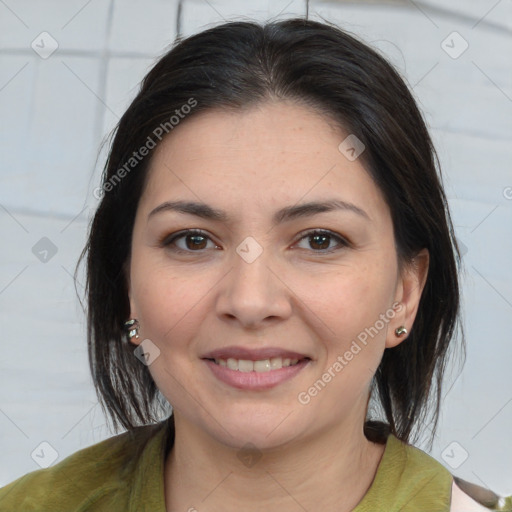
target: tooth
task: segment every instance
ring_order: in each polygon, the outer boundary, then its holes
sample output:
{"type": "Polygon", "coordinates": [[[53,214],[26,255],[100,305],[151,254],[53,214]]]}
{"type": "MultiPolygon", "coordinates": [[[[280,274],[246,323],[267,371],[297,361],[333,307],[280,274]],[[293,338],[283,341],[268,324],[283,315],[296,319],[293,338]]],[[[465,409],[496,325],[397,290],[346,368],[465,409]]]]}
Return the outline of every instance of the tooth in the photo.
{"type": "Polygon", "coordinates": [[[238,370],[239,368],[239,364],[237,360],[233,358],[228,358],[227,361],[227,367],[232,370],[238,370]]]}
{"type": "Polygon", "coordinates": [[[226,367],[232,370],[236,370],[244,372],[256,371],[259,372],[265,372],[279,369],[297,364],[299,359],[284,358],[278,357],[268,359],[255,361],[247,360],[239,360],[234,358],[222,359],[214,359],[215,363],[218,365],[226,367]]]}
{"type": "Polygon", "coordinates": [[[270,358],[270,365],[271,369],[278,369],[282,368],[283,364],[283,361],[281,357],[270,358]]]}
{"type": "Polygon", "coordinates": [[[254,366],[253,361],[249,360],[239,360],[238,363],[238,370],[242,372],[250,372],[254,370],[254,366]]]}
{"type": "Polygon", "coordinates": [[[262,360],[254,361],[254,371],[259,372],[266,372],[271,370],[270,361],[269,359],[265,359],[267,360],[262,360]]]}

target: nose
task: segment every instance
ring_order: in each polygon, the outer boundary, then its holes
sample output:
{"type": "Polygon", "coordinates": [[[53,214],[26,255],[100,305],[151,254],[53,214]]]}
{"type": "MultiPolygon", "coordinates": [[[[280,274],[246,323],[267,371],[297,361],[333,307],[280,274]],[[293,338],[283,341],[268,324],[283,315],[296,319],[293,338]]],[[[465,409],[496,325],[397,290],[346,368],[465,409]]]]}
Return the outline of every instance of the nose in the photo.
{"type": "Polygon", "coordinates": [[[256,330],[286,319],[290,317],[292,310],[292,294],[285,282],[276,262],[271,261],[265,250],[253,261],[247,260],[234,251],[231,270],[220,283],[220,288],[216,304],[217,315],[224,320],[240,326],[246,329],[256,330]]]}

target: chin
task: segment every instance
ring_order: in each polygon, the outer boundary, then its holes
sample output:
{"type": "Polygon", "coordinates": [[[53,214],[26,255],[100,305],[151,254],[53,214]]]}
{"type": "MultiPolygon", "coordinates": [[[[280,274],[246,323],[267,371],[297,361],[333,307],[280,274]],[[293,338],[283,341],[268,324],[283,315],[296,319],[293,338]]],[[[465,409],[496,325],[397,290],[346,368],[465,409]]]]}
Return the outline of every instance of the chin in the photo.
{"type": "Polygon", "coordinates": [[[210,425],[214,430],[213,435],[219,442],[237,449],[242,448],[248,444],[253,445],[261,450],[277,448],[288,443],[298,436],[297,426],[292,423],[296,420],[295,415],[280,408],[275,412],[251,412],[227,414],[223,416],[222,427],[215,425],[210,425]]]}

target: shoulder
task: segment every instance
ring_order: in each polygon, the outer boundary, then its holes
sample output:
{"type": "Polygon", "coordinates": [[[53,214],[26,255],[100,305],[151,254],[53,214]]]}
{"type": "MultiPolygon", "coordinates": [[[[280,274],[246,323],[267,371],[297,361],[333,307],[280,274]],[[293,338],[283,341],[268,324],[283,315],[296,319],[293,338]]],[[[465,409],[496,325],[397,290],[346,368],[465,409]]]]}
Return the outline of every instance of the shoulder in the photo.
{"type": "Polygon", "coordinates": [[[450,512],[489,512],[489,510],[495,510],[499,503],[500,497],[490,490],[464,480],[451,474],[447,468],[429,454],[414,446],[400,442],[403,449],[407,455],[406,469],[410,474],[423,475],[420,480],[422,487],[424,481],[429,483],[423,488],[430,490],[435,494],[449,496],[450,512]]]}
{"type": "Polygon", "coordinates": [[[452,480],[452,475],[442,464],[420,449],[390,434],[387,438],[385,450],[373,482],[370,488],[355,512],[373,512],[377,510],[399,510],[403,512],[416,512],[420,510],[435,512],[449,511],[452,480]]]}
{"type": "Polygon", "coordinates": [[[452,476],[448,469],[436,459],[421,449],[413,445],[403,441],[392,435],[390,435],[387,442],[391,444],[390,450],[393,455],[396,468],[403,472],[402,477],[403,480],[407,479],[410,484],[415,483],[419,486],[431,487],[435,484],[443,488],[443,490],[449,492],[451,488],[452,476]]]}
{"type": "Polygon", "coordinates": [[[0,489],[0,512],[15,510],[37,511],[46,510],[71,512],[75,510],[82,510],[95,503],[108,502],[111,496],[116,496],[116,505],[121,505],[118,501],[123,495],[127,495],[127,489],[130,476],[134,473],[141,455],[147,443],[161,428],[161,424],[138,427],[132,431],[120,434],[78,451],[51,467],[34,471],[23,476],[0,489]]]}

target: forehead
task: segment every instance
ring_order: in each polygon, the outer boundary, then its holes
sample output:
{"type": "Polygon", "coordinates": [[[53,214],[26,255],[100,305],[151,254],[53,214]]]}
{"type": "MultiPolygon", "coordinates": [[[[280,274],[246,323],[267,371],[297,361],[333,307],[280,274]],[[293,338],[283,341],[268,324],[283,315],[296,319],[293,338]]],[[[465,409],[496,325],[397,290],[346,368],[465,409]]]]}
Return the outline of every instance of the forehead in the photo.
{"type": "Polygon", "coordinates": [[[362,205],[372,218],[384,215],[389,211],[381,193],[359,159],[349,160],[338,146],[349,134],[326,117],[306,106],[283,102],[273,103],[268,102],[239,112],[212,110],[197,114],[176,127],[155,150],[150,167],[146,189],[141,200],[141,207],[148,209],[161,202],[183,197],[196,200],[200,199],[213,204],[231,203],[234,208],[248,209],[252,206],[263,208],[302,201],[318,200],[326,196],[339,195],[340,199],[362,205]]]}

